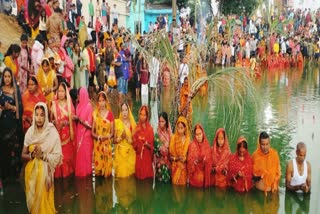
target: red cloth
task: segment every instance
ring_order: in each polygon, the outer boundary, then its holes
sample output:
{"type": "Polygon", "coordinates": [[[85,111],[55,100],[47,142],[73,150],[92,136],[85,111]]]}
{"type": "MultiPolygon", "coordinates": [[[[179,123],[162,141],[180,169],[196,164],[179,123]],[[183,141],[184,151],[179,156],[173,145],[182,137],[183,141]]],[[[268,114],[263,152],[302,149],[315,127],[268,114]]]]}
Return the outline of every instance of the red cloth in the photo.
{"type": "Polygon", "coordinates": [[[87,48],[88,53],[89,57],[89,67],[90,65],[89,69],[90,73],[94,73],[96,71],[95,62],[95,55],[93,51],[92,52],[91,48],[87,48]]]}
{"type": "MultiPolygon", "coordinates": [[[[229,183],[236,191],[241,192],[249,191],[252,187],[253,185],[252,181],[253,169],[253,161],[247,149],[246,152],[243,157],[243,161],[239,159],[238,151],[237,151],[230,157],[229,162],[228,169],[229,169],[227,177],[227,179],[229,183]],[[237,176],[239,172],[244,176],[242,177],[237,176]]],[[[237,145],[243,141],[247,142],[245,138],[241,137],[237,140],[237,145]]]]}
{"type": "Polygon", "coordinates": [[[45,4],[44,7],[44,9],[46,13],[47,17],[50,17],[52,14],[51,10],[48,4],[45,4]]]}
{"type": "Polygon", "coordinates": [[[139,113],[140,116],[140,112],[144,109],[146,112],[147,116],[147,120],[145,123],[145,127],[143,127],[143,123],[139,120],[139,122],[136,127],[134,131],[133,138],[133,146],[136,152],[136,153],[135,176],[139,179],[141,179],[152,178],[154,173],[153,174],[152,161],[154,145],[154,134],[153,129],[149,123],[148,121],[149,115],[148,107],[144,105],[140,108],[139,113]],[[144,145],[147,142],[150,146],[150,148],[144,145]]]}
{"type": "Polygon", "coordinates": [[[203,136],[203,141],[199,144],[195,137],[195,135],[192,142],[189,146],[188,152],[187,165],[189,181],[191,186],[201,187],[205,187],[210,186],[211,182],[210,183],[211,168],[212,162],[210,145],[209,144],[206,136],[204,132],[203,127],[199,124],[195,126],[194,132],[194,134],[196,129],[200,128],[202,132],[203,136]]]}
{"type": "Polygon", "coordinates": [[[215,168],[215,172],[211,177],[211,183],[215,185],[216,186],[223,188],[227,186],[227,179],[225,175],[222,172],[223,169],[228,169],[228,166],[229,158],[231,154],[230,148],[227,136],[225,131],[223,128],[219,128],[216,133],[213,143],[212,148],[212,158],[213,162],[212,163],[212,167],[215,168]],[[220,132],[224,133],[224,143],[221,149],[222,150],[219,150],[218,145],[218,136],[220,132]]]}

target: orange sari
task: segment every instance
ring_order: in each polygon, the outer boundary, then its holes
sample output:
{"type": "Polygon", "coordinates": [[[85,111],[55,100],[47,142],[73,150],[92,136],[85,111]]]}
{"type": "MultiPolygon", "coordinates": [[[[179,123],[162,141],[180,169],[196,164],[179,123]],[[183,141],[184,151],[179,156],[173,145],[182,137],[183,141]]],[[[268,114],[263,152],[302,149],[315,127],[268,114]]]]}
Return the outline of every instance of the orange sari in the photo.
{"type": "Polygon", "coordinates": [[[25,134],[26,132],[32,124],[32,119],[34,107],[38,102],[42,102],[46,103],[46,99],[42,93],[41,89],[39,88],[38,87],[37,95],[33,94],[30,93],[29,90],[26,90],[23,95],[22,97],[23,111],[23,117],[22,115],[23,121],[23,130],[25,134]]]}
{"type": "Polygon", "coordinates": [[[189,124],[192,124],[192,102],[190,102],[188,107],[187,106],[189,98],[189,97],[191,90],[189,86],[189,80],[187,85],[184,83],[181,88],[180,91],[180,104],[179,111],[180,115],[184,116],[188,120],[189,124]],[[189,108],[186,111],[185,108],[189,108]]]}
{"type": "Polygon", "coordinates": [[[212,148],[212,160],[213,158],[212,166],[215,170],[214,174],[212,175],[211,176],[211,184],[212,184],[218,187],[223,188],[227,187],[227,176],[223,174],[223,170],[228,170],[228,166],[229,158],[231,154],[230,148],[227,136],[225,131],[223,128],[219,128],[216,133],[213,143],[212,148]],[[221,131],[224,135],[224,143],[221,149],[218,146],[218,136],[221,131]]]}
{"type": "Polygon", "coordinates": [[[172,172],[172,183],[176,185],[185,185],[187,182],[187,167],[186,162],[187,158],[187,154],[190,142],[188,123],[185,117],[180,116],[178,119],[176,124],[179,124],[180,122],[184,124],[186,130],[185,135],[185,139],[183,142],[177,131],[177,127],[175,128],[175,132],[173,136],[171,138],[169,148],[169,154],[171,158],[172,162],[171,168],[172,172]],[[181,161],[176,159],[181,158],[181,161]]]}

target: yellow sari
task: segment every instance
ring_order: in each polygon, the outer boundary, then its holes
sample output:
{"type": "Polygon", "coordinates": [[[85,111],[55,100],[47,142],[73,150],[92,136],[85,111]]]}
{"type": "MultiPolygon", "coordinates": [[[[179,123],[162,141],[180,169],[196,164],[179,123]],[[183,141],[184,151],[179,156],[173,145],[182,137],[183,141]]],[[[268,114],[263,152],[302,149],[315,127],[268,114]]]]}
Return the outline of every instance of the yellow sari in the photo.
{"type": "MultiPolygon", "coordinates": [[[[94,140],[94,145],[93,149],[94,153],[94,164],[95,172],[97,176],[102,176],[107,177],[111,175],[112,171],[112,152],[111,139],[107,139],[103,141],[95,139],[94,140]]],[[[98,107],[97,106],[93,113],[94,129],[94,133],[99,136],[106,136],[109,134],[111,134],[112,130],[113,116],[111,111],[110,108],[106,107],[108,111],[106,118],[104,118],[100,115],[98,107]],[[112,118],[112,120],[109,119],[112,118]]]]}
{"type": "MultiPolygon", "coordinates": [[[[111,175],[112,169],[112,148],[110,139],[108,139],[104,141],[99,141],[94,139],[94,161],[95,171],[96,175],[100,176],[104,176],[107,177],[111,175]]],[[[99,110],[95,110],[93,114],[93,117],[95,125],[95,133],[100,136],[104,136],[108,135],[111,131],[111,122],[106,119],[101,117],[98,111],[99,110]]]]}
{"type": "Polygon", "coordinates": [[[27,204],[28,209],[30,214],[39,214],[43,213],[48,214],[55,214],[54,197],[54,184],[53,177],[54,171],[56,166],[61,163],[62,157],[60,138],[58,133],[53,124],[49,123],[48,118],[48,111],[45,103],[39,102],[36,107],[40,105],[44,107],[45,111],[45,117],[44,130],[39,134],[36,127],[35,122],[35,116],[33,116],[33,124],[28,130],[25,137],[24,146],[28,148],[30,153],[34,150],[36,145],[41,147],[44,154],[44,158],[42,159],[35,158],[27,162],[25,169],[25,188],[27,204]]]}
{"type": "Polygon", "coordinates": [[[136,154],[134,148],[133,150],[132,141],[132,132],[135,128],[136,127],[136,123],[134,119],[131,111],[127,105],[128,109],[128,115],[130,122],[130,128],[128,128],[123,122],[122,123],[123,117],[120,111],[120,114],[119,119],[115,119],[115,139],[119,138],[125,131],[125,134],[126,138],[121,140],[118,144],[115,145],[114,167],[115,173],[115,177],[127,177],[135,173],[135,168],[136,154]]]}
{"type": "MultiPolygon", "coordinates": [[[[51,69],[48,73],[45,73],[43,70],[42,66],[40,66],[39,69],[37,76],[37,81],[38,79],[39,86],[44,94],[44,90],[48,88],[53,88],[55,79],[56,79],[56,75],[55,71],[51,69]]],[[[48,105],[50,105],[52,101],[54,96],[54,92],[52,92],[45,96],[47,101],[48,105]]],[[[46,60],[48,59],[43,59],[46,60]]]]}
{"type": "Polygon", "coordinates": [[[18,68],[16,62],[17,64],[17,62],[13,60],[11,56],[6,56],[4,60],[4,64],[7,65],[5,66],[11,69],[15,78],[17,78],[18,74],[18,68]]]}
{"type": "Polygon", "coordinates": [[[185,185],[187,182],[187,167],[186,162],[187,158],[187,154],[190,142],[190,134],[188,126],[188,123],[185,117],[180,116],[177,121],[176,124],[183,123],[185,127],[185,139],[183,142],[182,140],[177,132],[177,127],[175,128],[175,132],[173,136],[170,141],[169,150],[169,152],[172,162],[171,168],[172,172],[172,184],[177,185],[185,185]],[[180,161],[179,158],[183,158],[180,161]]]}

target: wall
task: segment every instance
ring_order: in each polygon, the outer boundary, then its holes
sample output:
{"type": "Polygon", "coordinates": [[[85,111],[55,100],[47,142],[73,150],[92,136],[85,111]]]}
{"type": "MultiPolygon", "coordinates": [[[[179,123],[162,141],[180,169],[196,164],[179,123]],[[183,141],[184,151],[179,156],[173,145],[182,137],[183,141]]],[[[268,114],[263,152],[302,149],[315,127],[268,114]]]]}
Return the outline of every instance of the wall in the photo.
{"type": "Polygon", "coordinates": [[[130,32],[135,33],[135,29],[134,24],[139,21],[141,22],[141,33],[145,30],[147,30],[144,26],[145,15],[144,10],[144,5],[145,1],[143,0],[136,0],[137,2],[137,4],[135,5],[131,4],[130,9],[130,16],[127,17],[127,27],[132,31],[130,32]],[[139,9],[139,5],[140,3],[140,7],[139,9]],[[140,14],[139,12],[140,10],[140,14]]]}

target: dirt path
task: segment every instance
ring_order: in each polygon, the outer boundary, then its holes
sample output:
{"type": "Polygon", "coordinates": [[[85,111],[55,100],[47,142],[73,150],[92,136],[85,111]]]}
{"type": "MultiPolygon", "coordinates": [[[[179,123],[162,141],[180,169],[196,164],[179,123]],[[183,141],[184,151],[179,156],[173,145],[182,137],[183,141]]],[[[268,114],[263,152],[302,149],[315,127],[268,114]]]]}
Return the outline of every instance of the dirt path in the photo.
{"type": "Polygon", "coordinates": [[[0,50],[3,54],[7,51],[7,49],[10,45],[11,44],[15,43],[20,44],[20,37],[22,33],[22,29],[21,28],[18,24],[15,17],[11,16],[8,16],[4,14],[0,14],[0,41],[2,42],[2,46],[0,50]]]}

